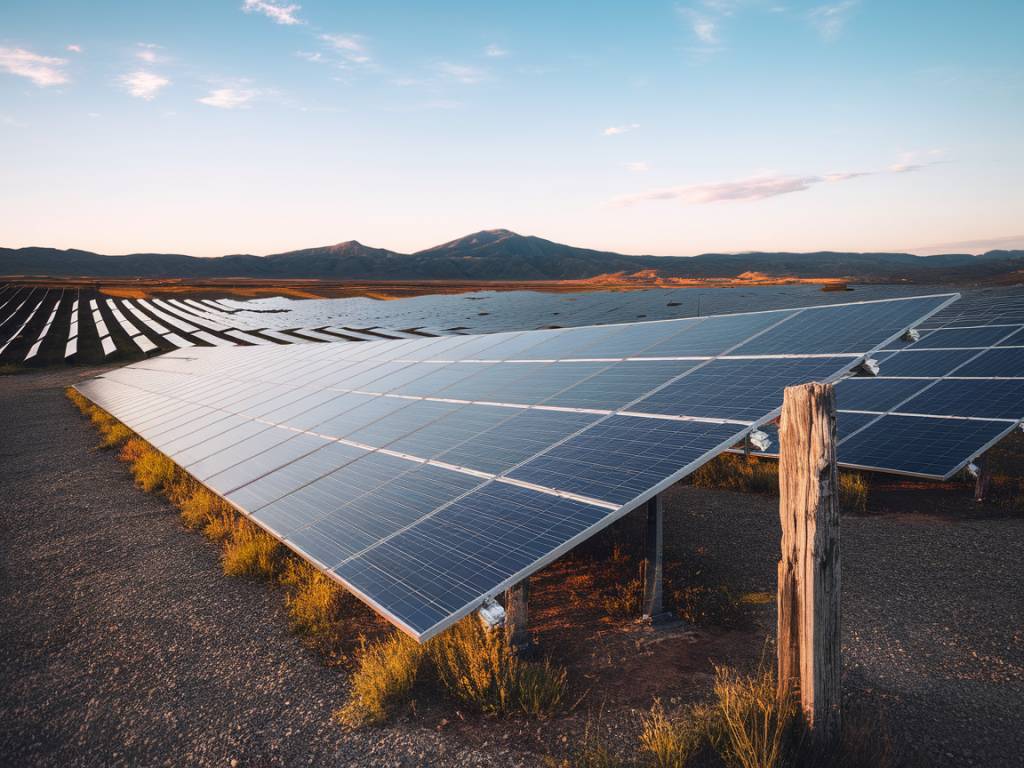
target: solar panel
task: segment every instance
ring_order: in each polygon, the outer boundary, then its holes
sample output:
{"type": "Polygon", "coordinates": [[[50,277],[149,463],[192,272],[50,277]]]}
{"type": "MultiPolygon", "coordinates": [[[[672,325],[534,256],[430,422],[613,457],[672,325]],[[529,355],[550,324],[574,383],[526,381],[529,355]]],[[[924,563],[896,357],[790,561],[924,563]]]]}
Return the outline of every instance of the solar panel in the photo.
{"type": "Polygon", "coordinates": [[[1024,288],[981,291],[951,305],[921,324],[921,340],[901,340],[875,356],[880,362],[880,375],[875,378],[852,378],[836,386],[839,442],[837,452],[840,465],[936,479],[948,479],[1024,420],[1024,288]],[[902,449],[898,446],[901,438],[908,440],[902,449]]]}
{"type": "Polygon", "coordinates": [[[193,348],[113,371],[79,385],[79,389],[264,528],[344,585],[408,633],[423,641],[690,472],[778,413],[784,385],[811,380],[835,381],[869,354],[956,297],[947,295],[777,312],[560,330],[338,344],[193,348]],[[813,328],[834,329],[842,349],[831,353],[813,328]],[[631,355],[608,356],[628,339],[631,355]],[[783,349],[788,342],[798,351],[770,354],[750,352],[783,349]]]}

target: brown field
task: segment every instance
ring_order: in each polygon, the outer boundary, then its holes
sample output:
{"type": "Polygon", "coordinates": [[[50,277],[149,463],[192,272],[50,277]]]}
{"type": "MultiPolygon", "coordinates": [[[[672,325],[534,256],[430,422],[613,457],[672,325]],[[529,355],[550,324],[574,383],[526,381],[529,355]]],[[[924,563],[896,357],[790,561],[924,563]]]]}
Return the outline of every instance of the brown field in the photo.
{"type": "Polygon", "coordinates": [[[455,294],[482,290],[499,291],[524,290],[565,293],[587,290],[620,291],[654,288],[705,287],[735,287],[808,284],[821,285],[823,290],[846,290],[846,283],[840,279],[773,277],[758,273],[746,273],[732,278],[690,278],[660,277],[651,270],[632,274],[618,273],[577,280],[547,281],[341,281],[314,279],[276,279],[272,280],[249,278],[167,279],[11,276],[8,280],[13,283],[32,287],[93,289],[112,297],[137,299],[168,296],[179,298],[225,298],[248,299],[279,296],[297,299],[364,297],[383,300],[433,294],[455,294]]]}

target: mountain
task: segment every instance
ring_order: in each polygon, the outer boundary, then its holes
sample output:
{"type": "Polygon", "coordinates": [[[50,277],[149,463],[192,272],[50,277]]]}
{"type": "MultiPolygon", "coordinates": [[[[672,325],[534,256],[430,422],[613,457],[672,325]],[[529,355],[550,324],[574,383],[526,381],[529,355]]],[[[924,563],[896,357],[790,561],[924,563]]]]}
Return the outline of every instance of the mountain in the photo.
{"type": "Polygon", "coordinates": [[[15,249],[0,248],[0,275],[71,277],[216,278],[309,278],[339,280],[458,280],[507,281],[584,279],[601,275],[654,270],[663,277],[734,277],[751,271],[775,277],[846,278],[857,280],[907,280],[919,282],[954,280],[1024,279],[1024,251],[991,251],[982,255],[950,254],[924,257],[903,253],[852,253],[827,251],[810,253],[760,252],[673,257],[638,256],[574,247],[537,237],[520,235],[501,228],[478,232],[410,255],[367,246],[355,241],[264,256],[241,254],[205,259],[178,254],[147,253],[112,256],[83,251],[35,247],[15,249]]]}

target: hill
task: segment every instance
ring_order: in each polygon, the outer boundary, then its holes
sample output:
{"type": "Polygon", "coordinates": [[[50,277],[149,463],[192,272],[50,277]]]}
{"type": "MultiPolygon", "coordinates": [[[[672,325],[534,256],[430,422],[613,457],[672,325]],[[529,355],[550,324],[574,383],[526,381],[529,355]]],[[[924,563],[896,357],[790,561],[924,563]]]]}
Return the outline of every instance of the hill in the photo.
{"type": "Polygon", "coordinates": [[[849,253],[828,251],[809,253],[756,252],[735,254],[704,254],[692,257],[635,256],[581,248],[498,229],[479,232],[409,255],[352,242],[261,256],[242,254],[203,259],[179,254],[144,253],[113,256],[84,251],[34,247],[16,249],[0,248],[0,274],[57,277],[224,278],[289,278],[351,280],[465,280],[508,281],[585,279],[607,274],[655,270],[664,277],[721,278],[755,272],[770,276],[812,278],[844,278],[856,280],[935,282],[951,280],[1005,281],[1024,277],[1024,251],[991,251],[980,255],[952,254],[923,257],[905,253],[849,253]]]}

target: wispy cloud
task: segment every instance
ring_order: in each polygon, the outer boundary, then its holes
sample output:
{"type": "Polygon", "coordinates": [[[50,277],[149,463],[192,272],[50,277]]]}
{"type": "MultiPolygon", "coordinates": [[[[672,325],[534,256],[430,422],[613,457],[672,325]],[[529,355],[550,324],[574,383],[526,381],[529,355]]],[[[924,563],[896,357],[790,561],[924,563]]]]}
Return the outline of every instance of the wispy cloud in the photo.
{"type": "Polygon", "coordinates": [[[687,7],[677,7],[676,11],[680,16],[690,27],[695,37],[701,42],[708,45],[715,45],[719,42],[717,31],[717,22],[705,11],[687,7]]]}
{"type": "Polygon", "coordinates": [[[628,162],[623,165],[628,170],[632,172],[642,173],[650,170],[650,167],[648,163],[644,161],[637,161],[633,162],[628,162]]]}
{"type": "Polygon", "coordinates": [[[67,83],[69,79],[63,68],[68,63],[66,59],[39,55],[25,49],[0,47],[0,70],[29,79],[38,86],[45,87],[67,83]]]}
{"type": "Polygon", "coordinates": [[[131,96],[149,101],[154,99],[162,89],[171,83],[169,79],[155,73],[141,70],[120,76],[119,81],[131,96]]]}
{"type": "Polygon", "coordinates": [[[605,136],[611,136],[620,135],[639,128],[641,126],[637,123],[606,127],[601,133],[605,136]]]}
{"type": "Polygon", "coordinates": [[[857,6],[859,0],[843,0],[835,3],[821,5],[811,10],[809,14],[809,19],[824,40],[829,41],[837,39],[841,34],[853,9],[857,6]]]}
{"type": "Polygon", "coordinates": [[[346,61],[353,64],[365,65],[371,63],[371,58],[360,35],[321,34],[320,38],[339,54],[346,61]]]}
{"type": "Polygon", "coordinates": [[[912,172],[925,167],[931,163],[895,164],[883,170],[830,173],[822,175],[809,175],[765,174],[738,180],[661,188],[618,197],[611,201],[612,205],[627,206],[649,201],[666,200],[677,200],[685,204],[702,204],[733,201],[755,201],[808,190],[814,185],[839,183],[867,176],[912,172]]]}
{"type": "Polygon", "coordinates": [[[161,46],[150,43],[137,43],[136,48],[135,57],[142,61],[151,64],[157,62],[159,57],[157,50],[161,46]]]}
{"type": "Polygon", "coordinates": [[[198,102],[208,106],[224,109],[248,108],[250,102],[261,94],[259,90],[252,89],[220,88],[212,91],[206,96],[198,99],[198,102]]]}
{"type": "Polygon", "coordinates": [[[504,48],[496,44],[490,44],[485,50],[485,55],[489,57],[496,58],[504,57],[508,55],[508,51],[504,48]]]}
{"type": "Polygon", "coordinates": [[[266,16],[278,24],[285,25],[295,25],[305,23],[296,16],[301,6],[294,4],[285,4],[271,0],[245,0],[241,10],[247,13],[259,13],[266,16]]]}
{"type": "Polygon", "coordinates": [[[445,77],[463,84],[476,84],[482,82],[486,77],[486,72],[480,68],[447,62],[440,62],[434,66],[438,72],[445,77]]]}
{"type": "Polygon", "coordinates": [[[76,44],[70,44],[66,46],[66,50],[76,53],[82,53],[83,49],[80,45],[76,44]]]}

